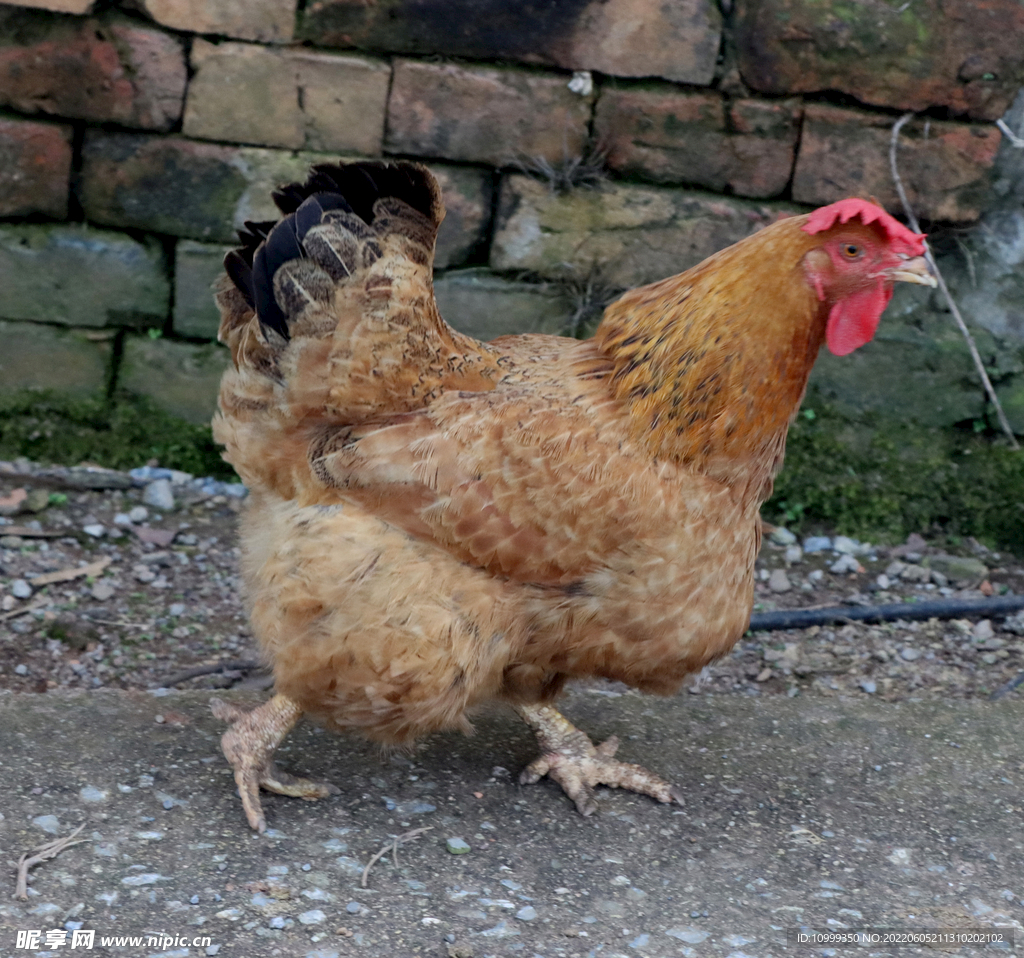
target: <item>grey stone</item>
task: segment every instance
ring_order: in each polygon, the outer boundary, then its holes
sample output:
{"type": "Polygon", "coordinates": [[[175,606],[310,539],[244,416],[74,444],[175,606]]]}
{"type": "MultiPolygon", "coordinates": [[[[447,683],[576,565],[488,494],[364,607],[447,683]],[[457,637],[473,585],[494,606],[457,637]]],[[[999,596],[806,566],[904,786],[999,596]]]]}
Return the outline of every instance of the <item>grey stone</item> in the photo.
{"type": "Polygon", "coordinates": [[[922,654],[920,650],[909,647],[905,647],[900,650],[899,654],[902,659],[906,661],[914,661],[921,657],[922,654]]]}
{"type": "Polygon", "coordinates": [[[546,184],[526,176],[514,175],[504,178],[500,190],[496,228],[489,265],[498,270],[531,270],[548,277],[581,276],[596,269],[608,284],[630,287],[662,279],[683,271],[772,222],[786,208],[780,205],[737,200],[679,189],[606,183],[599,189],[579,189],[563,194],[554,193],[546,184]]]}
{"type": "Polygon", "coordinates": [[[790,546],[796,543],[797,539],[796,535],[789,530],[781,526],[777,526],[772,531],[769,538],[773,542],[778,545],[785,546],[790,546]]]}
{"type": "Polygon", "coordinates": [[[502,335],[517,333],[565,333],[570,315],[570,306],[562,288],[553,283],[529,283],[507,279],[482,268],[448,272],[435,280],[434,289],[439,310],[446,321],[460,331],[483,341],[488,341],[502,335]]]}
{"type": "Polygon", "coordinates": [[[192,338],[216,339],[220,318],[219,311],[214,301],[213,283],[224,274],[223,262],[226,254],[235,247],[229,245],[207,244],[185,239],[177,242],[175,250],[173,327],[175,334],[192,338]]]}
{"type": "Polygon", "coordinates": [[[860,569],[860,563],[853,555],[845,554],[829,566],[829,570],[835,574],[840,574],[856,572],[860,569]]]}
{"type": "Polygon", "coordinates": [[[772,571],[768,583],[769,588],[772,592],[779,593],[784,593],[790,591],[792,587],[791,583],[786,573],[783,569],[776,569],[772,571]]]}
{"type": "Polygon", "coordinates": [[[11,592],[14,597],[20,599],[25,599],[30,598],[33,593],[32,588],[27,581],[20,579],[15,579],[11,585],[11,592]]]}
{"type": "Polygon", "coordinates": [[[832,542],[831,538],[823,536],[812,536],[806,538],[803,543],[803,549],[806,554],[813,554],[828,550],[832,548],[832,542]]]}
{"type": "Polygon", "coordinates": [[[987,566],[977,558],[946,555],[934,555],[926,558],[921,564],[927,569],[939,572],[958,587],[973,586],[982,581],[988,574],[987,566]]]}
{"type": "Polygon", "coordinates": [[[453,837],[446,840],[446,848],[451,854],[460,855],[467,853],[472,849],[464,839],[457,837],[453,837]]]}
{"type": "Polygon", "coordinates": [[[127,336],[125,341],[118,387],[133,393],[148,396],[159,406],[174,415],[195,423],[208,423],[215,409],[220,378],[230,359],[227,350],[213,344],[196,345],[138,336],[127,336]]]}
{"type": "Polygon", "coordinates": [[[11,390],[27,388],[60,390],[64,394],[101,394],[108,382],[111,353],[111,339],[109,333],[62,329],[34,323],[13,323],[0,321],[0,340],[5,344],[0,354],[0,389],[11,390]]]}
{"type": "Polygon", "coordinates": [[[170,481],[166,479],[158,479],[148,484],[145,488],[143,494],[143,500],[149,505],[163,511],[172,511],[176,505],[170,481]]]}
{"type": "Polygon", "coordinates": [[[82,226],[0,225],[0,274],[3,278],[4,294],[0,302],[0,318],[87,327],[161,325],[169,312],[170,292],[162,249],[154,240],[139,242],[125,235],[82,226]]]}

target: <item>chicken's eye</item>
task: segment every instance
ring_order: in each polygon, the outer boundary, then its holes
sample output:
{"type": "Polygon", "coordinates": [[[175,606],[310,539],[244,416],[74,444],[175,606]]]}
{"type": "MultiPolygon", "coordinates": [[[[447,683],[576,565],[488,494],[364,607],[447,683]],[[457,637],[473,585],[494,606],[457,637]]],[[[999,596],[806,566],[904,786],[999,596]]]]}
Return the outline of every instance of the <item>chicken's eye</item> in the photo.
{"type": "Polygon", "coordinates": [[[852,260],[857,258],[861,255],[862,249],[858,244],[848,243],[842,246],[842,251],[845,258],[852,260]]]}

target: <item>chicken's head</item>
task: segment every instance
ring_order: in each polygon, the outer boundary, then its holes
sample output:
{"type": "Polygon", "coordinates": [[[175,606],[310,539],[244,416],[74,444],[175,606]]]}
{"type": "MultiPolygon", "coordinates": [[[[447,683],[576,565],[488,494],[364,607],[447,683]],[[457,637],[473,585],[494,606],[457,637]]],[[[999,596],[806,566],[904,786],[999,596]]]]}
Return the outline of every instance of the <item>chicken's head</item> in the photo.
{"type": "Polygon", "coordinates": [[[802,259],[805,273],[819,300],[830,304],[825,338],[830,351],[837,356],[846,355],[867,342],[873,337],[883,311],[892,297],[894,281],[905,281],[931,286],[937,285],[925,259],[925,236],[911,231],[874,203],[851,198],[820,208],[809,215],[801,229],[819,241],[802,259]]]}

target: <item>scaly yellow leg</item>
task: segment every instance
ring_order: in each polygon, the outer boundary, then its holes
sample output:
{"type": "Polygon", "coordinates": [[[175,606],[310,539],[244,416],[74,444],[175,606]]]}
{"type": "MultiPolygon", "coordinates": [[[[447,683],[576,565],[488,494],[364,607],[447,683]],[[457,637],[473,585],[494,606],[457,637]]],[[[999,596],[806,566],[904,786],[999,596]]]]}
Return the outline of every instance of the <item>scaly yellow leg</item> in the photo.
{"type": "Polygon", "coordinates": [[[589,816],[598,810],[593,786],[600,784],[626,789],[650,796],[660,802],[683,804],[681,794],[676,787],[638,765],[620,762],[613,757],[620,743],[615,735],[595,747],[585,734],[574,726],[559,712],[550,706],[520,705],[515,709],[537,735],[542,754],[525,768],[519,777],[522,784],[533,784],[546,775],[558,782],[582,815],[589,816]]]}
{"type": "Polygon", "coordinates": [[[248,822],[251,827],[262,833],[266,830],[266,822],[259,797],[259,787],[284,795],[312,800],[322,798],[340,791],[333,785],[293,776],[278,769],[272,760],[274,752],[302,715],[302,709],[293,701],[279,694],[255,709],[246,711],[216,698],[209,701],[214,716],[231,724],[221,739],[222,749],[235,774],[235,778],[248,822]]]}

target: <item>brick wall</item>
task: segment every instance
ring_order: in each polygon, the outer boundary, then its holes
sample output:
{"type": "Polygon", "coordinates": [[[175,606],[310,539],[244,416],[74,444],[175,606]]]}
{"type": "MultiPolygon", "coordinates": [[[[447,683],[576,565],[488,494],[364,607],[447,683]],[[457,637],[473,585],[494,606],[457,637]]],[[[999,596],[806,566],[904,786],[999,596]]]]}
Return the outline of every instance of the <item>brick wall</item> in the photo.
{"type": "MultiPolygon", "coordinates": [[[[86,393],[117,387],[151,395],[170,410],[197,421],[208,419],[225,356],[212,342],[218,319],[208,290],[241,222],[271,216],[270,189],[326,157],[410,156],[428,162],[443,184],[448,214],[438,241],[436,295],[452,324],[486,339],[512,330],[563,331],[584,317],[595,292],[644,283],[680,271],[792,209],[826,203],[850,194],[872,195],[897,212],[888,166],[889,129],[902,110],[925,113],[906,128],[901,154],[902,171],[920,217],[966,229],[1007,199],[998,191],[1002,136],[993,121],[1005,114],[1024,81],[1024,6],[1020,0],[917,0],[859,5],[813,0],[391,0],[247,0],[35,0],[18,6],[0,3],[0,373],[4,389],[32,385],[86,393]],[[597,187],[552,188],[568,167],[584,180],[597,165],[605,168],[597,187]]],[[[935,333],[918,358],[901,356],[922,388],[943,390],[941,422],[976,415],[982,400],[955,343],[935,333]]],[[[828,388],[853,396],[848,370],[828,388]]],[[[879,370],[863,363],[856,374],[869,383],[879,370]]]]}

